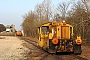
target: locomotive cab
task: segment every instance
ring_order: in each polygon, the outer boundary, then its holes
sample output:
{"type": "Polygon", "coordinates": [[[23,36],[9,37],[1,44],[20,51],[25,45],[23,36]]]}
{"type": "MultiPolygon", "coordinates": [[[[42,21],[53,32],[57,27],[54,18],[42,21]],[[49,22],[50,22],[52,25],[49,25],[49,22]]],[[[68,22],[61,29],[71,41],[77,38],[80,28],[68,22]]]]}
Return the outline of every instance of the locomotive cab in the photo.
{"type": "Polygon", "coordinates": [[[49,41],[49,25],[47,24],[45,25],[44,25],[38,28],[39,32],[39,46],[44,49],[45,47],[45,51],[48,47],[49,41]]]}

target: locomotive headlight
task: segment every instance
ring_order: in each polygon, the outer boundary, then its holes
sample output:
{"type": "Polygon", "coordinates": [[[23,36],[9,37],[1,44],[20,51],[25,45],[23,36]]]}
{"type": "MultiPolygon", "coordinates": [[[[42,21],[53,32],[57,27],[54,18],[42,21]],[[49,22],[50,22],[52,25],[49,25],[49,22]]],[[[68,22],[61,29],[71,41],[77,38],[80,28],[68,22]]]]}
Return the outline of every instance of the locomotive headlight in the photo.
{"type": "Polygon", "coordinates": [[[62,21],[63,25],[67,25],[66,24],[65,20],[62,21]]]}
{"type": "Polygon", "coordinates": [[[65,23],[65,20],[61,21],[64,23],[65,23]]]}

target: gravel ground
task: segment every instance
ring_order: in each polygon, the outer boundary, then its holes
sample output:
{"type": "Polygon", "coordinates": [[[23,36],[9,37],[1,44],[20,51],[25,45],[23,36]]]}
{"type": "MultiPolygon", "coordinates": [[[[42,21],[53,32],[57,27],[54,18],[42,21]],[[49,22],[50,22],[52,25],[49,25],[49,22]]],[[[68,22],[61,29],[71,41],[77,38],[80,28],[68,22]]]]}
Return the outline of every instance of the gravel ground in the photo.
{"type": "Polygon", "coordinates": [[[90,46],[82,46],[82,54],[79,56],[85,58],[88,60],[90,60],[90,46]]]}
{"type": "Polygon", "coordinates": [[[17,37],[7,36],[2,37],[4,36],[0,36],[0,37],[4,39],[0,39],[0,60],[26,60],[27,58],[26,57],[28,54],[30,50],[27,48],[25,48],[22,44],[25,42],[23,40],[19,40],[17,37]]]}

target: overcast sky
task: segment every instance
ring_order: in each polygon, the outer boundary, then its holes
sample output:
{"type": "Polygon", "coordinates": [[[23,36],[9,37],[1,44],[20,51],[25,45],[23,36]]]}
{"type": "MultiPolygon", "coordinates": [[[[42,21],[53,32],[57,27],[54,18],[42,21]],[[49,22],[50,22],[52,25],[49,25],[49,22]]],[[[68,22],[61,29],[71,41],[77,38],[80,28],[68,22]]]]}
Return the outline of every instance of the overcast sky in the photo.
{"type": "MultiPolygon", "coordinates": [[[[31,10],[35,10],[34,9],[37,4],[38,2],[38,4],[42,2],[44,0],[0,0],[0,24],[4,24],[5,26],[8,25],[14,24],[16,29],[16,30],[20,30],[21,28],[21,26],[20,26],[23,21],[22,15],[26,15],[24,14],[27,13],[31,10]]],[[[57,4],[63,1],[69,1],[67,0],[52,0],[52,5],[53,3],[56,7],[57,5],[57,4]]]]}

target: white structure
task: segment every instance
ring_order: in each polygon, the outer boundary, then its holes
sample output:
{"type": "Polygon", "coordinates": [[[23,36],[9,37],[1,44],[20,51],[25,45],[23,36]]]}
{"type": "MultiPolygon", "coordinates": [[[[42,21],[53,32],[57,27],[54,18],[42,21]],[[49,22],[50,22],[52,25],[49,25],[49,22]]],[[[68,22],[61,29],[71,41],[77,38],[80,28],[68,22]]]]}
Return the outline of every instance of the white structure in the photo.
{"type": "Polygon", "coordinates": [[[12,24],[11,26],[9,25],[6,26],[6,32],[15,32],[15,25],[12,24]]]}
{"type": "Polygon", "coordinates": [[[6,31],[7,32],[11,32],[11,29],[7,28],[6,31]]]}
{"type": "Polygon", "coordinates": [[[22,36],[24,36],[24,32],[25,31],[21,30],[22,34],[22,36]]]}

